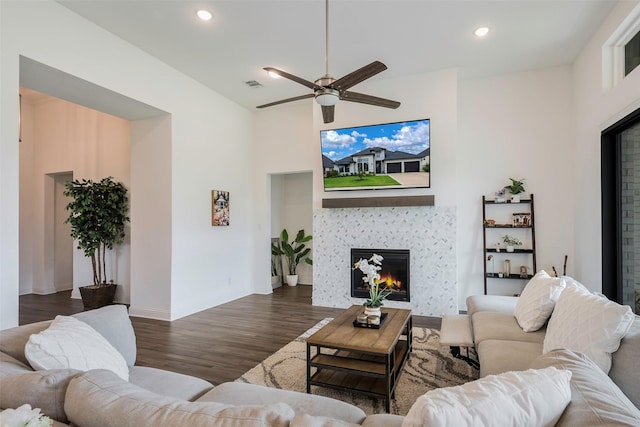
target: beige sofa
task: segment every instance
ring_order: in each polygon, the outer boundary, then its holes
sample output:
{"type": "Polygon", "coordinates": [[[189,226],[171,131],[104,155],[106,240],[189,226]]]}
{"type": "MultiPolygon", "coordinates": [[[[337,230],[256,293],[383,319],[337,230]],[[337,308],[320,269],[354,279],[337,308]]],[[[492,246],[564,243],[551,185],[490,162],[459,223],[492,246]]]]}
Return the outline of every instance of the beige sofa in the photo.
{"type": "MultiPolygon", "coordinates": [[[[48,328],[50,322],[41,322],[0,332],[0,409],[18,407],[26,402],[41,409],[43,413],[56,420],[56,426],[71,425],[79,427],[165,426],[269,426],[342,427],[361,425],[366,427],[423,426],[428,427],[428,423],[408,423],[410,417],[382,414],[368,416],[355,406],[329,398],[241,383],[227,383],[215,386],[201,379],[157,369],[135,366],[136,350],[134,331],[124,306],[111,306],[74,315],[79,319],[93,327],[121,353],[129,366],[129,382],[106,370],[92,370],[85,372],[68,369],[33,371],[25,356],[24,349],[30,335],[48,328]]],[[[640,405],[640,320],[636,316],[633,326],[614,355],[610,376],[606,375],[587,358],[574,352],[562,350],[542,355],[542,342],[545,332],[523,333],[512,315],[517,298],[490,296],[478,296],[468,298],[469,317],[480,361],[482,377],[509,371],[553,367],[571,370],[571,400],[557,425],[563,426],[586,425],[640,425],[640,412],[634,405],[640,405]]]]}

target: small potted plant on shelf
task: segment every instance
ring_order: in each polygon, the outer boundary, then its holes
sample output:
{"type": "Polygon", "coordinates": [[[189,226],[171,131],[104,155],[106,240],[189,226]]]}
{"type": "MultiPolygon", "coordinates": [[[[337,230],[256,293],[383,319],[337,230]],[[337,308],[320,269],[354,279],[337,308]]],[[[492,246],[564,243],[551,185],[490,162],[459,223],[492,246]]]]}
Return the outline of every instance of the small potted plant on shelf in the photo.
{"type": "Polygon", "coordinates": [[[503,241],[506,245],[506,248],[507,252],[514,252],[514,246],[518,246],[522,245],[522,241],[515,237],[511,236],[507,234],[507,235],[503,236],[503,241]]]}
{"type": "Polygon", "coordinates": [[[84,252],[85,256],[91,258],[93,277],[93,284],[79,288],[85,309],[95,309],[113,303],[117,286],[112,280],[107,284],[106,251],[112,250],[114,246],[123,243],[125,235],[125,226],[129,219],[127,215],[128,207],[127,189],[122,183],[113,181],[110,176],[97,182],[85,179],[68,182],[65,186],[64,195],[72,199],[65,208],[71,213],[65,222],[71,224],[71,237],[78,241],[78,248],[84,252]]]}
{"type": "Polygon", "coordinates": [[[510,193],[512,195],[510,200],[512,203],[516,203],[520,202],[520,196],[519,194],[525,192],[524,183],[524,179],[517,180],[512,178],[508,178],[511,180],[512,184],[505,187],[510,193]]]}
{"type": "Polygon", "coordinates": [[[372,257],[367,260],[365,259],[361,259],[354,264],[354,269],[359,269],[364,275],[362,279],[367,285],[369,289],[369,298],[363,304],[365,308],[364,313],[368,316],[376,316],[380,317],[381,313],[381,309],[380,307],[384,305],[385,298],[393,292],[387,288],[386,283],[381,287],[380,276],[378,272],[382,267],[383,257],[377,254],[373,254],[372,257]]]}
{"type": "Polygon", "coordinates": [[[286,228],[281,231],[281,240],[278,245],[272,242],[272,254],[284,256],[287,260],[288,269],[289,273],[286,278],[287,284],[290,286],[296,286],[298,282],[297,266],[303,261],[310,265],[313,265],[312,260],[308,255],[311,249],[306,247],[305,243],[313,239],[311,235],[306,235],[304,230],[299,230],[294,240],[289,243],[289,236],[286,228]]]}

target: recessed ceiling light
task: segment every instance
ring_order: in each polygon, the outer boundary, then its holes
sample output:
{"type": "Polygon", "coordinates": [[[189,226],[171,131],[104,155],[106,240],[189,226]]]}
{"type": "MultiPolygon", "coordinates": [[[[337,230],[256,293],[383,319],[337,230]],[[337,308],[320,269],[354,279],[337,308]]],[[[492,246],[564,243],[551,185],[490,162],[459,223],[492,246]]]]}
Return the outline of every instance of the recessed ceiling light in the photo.
{"type": "Polygon", "coordinates": [[[213,16],[211,12],[207,10],[203,9],[201,9],[197,11],[196,14],[200,20],[201,19],[203,21],[209,21],[211,20],[213,16]]]}
{"type": "Polygon", "coordinates": [[[478,27],[474,32],[474,34],[478,37],[483,37],[487,35],[489,33],[490,29],[487,27],[478,27]]]}

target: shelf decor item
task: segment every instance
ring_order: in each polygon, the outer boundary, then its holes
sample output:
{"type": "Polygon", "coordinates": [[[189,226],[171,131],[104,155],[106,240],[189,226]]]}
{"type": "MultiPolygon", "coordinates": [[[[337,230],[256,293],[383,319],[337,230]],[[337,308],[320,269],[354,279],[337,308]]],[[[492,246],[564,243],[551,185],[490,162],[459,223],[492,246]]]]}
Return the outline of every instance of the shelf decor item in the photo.
{"type": "Polygon", "coordinates": [[[366,300],[364,304],[365,309],[364,313],[368,316],[381,316],[380,309],[386,297],[392,293],[392,290],[388,289],[385,281],[383,287],[381,287],[380,276],[378,272],[382,267],[383,257],[375,253],[368,260],[364,259],[361,259],[354,264],[354,269],[359,269],[364,275],[362,280],[368,284],[369,292],[369,299],[366,300]]]}
{"type": "Polygon", "coordinates": [[[514,246],[520,246],[522,245],[522,241],[517,238],[507,234],[502,237],[503,241],[506,245],[506,251],[509,252],[514,252],[514,246]]]}
{"type": "Polygon", "coordinates": [[[520,196],[519,194],[525,192],[524,183],[524,178],[519,180],[514,179],[512,178],[508,178],[511,180],[512,184],[505,187],[506,191],[507,189],[511,195],[510,201],[513,203],[520,203],[520,196]]]}

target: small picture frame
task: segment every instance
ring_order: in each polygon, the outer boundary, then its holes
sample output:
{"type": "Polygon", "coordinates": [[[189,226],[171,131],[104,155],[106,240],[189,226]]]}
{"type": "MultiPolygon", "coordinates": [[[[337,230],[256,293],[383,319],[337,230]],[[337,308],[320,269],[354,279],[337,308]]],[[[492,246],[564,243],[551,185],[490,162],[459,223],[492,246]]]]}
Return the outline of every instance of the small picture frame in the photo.
{"type": "Polygon", "coordinates": [[[229,192],[225,191],[217,190],[212,190],[211,194],[212,212],[212,226],[229,226],[230,220],[230,205],[229,192]]]}
{"type": "Polygon", "coordinates": [[[523,213],[513,213],[512,216],[512,223],[513,227],[527,227],[531,226],[531,213],[525,212],[523,213]]]}
{"type": "Polygon", "coordinates": [[[523,265],[521,266],[520,267],[520,274],[519,272],[520,278],[528,278],[527,267],[523,265]]]}

